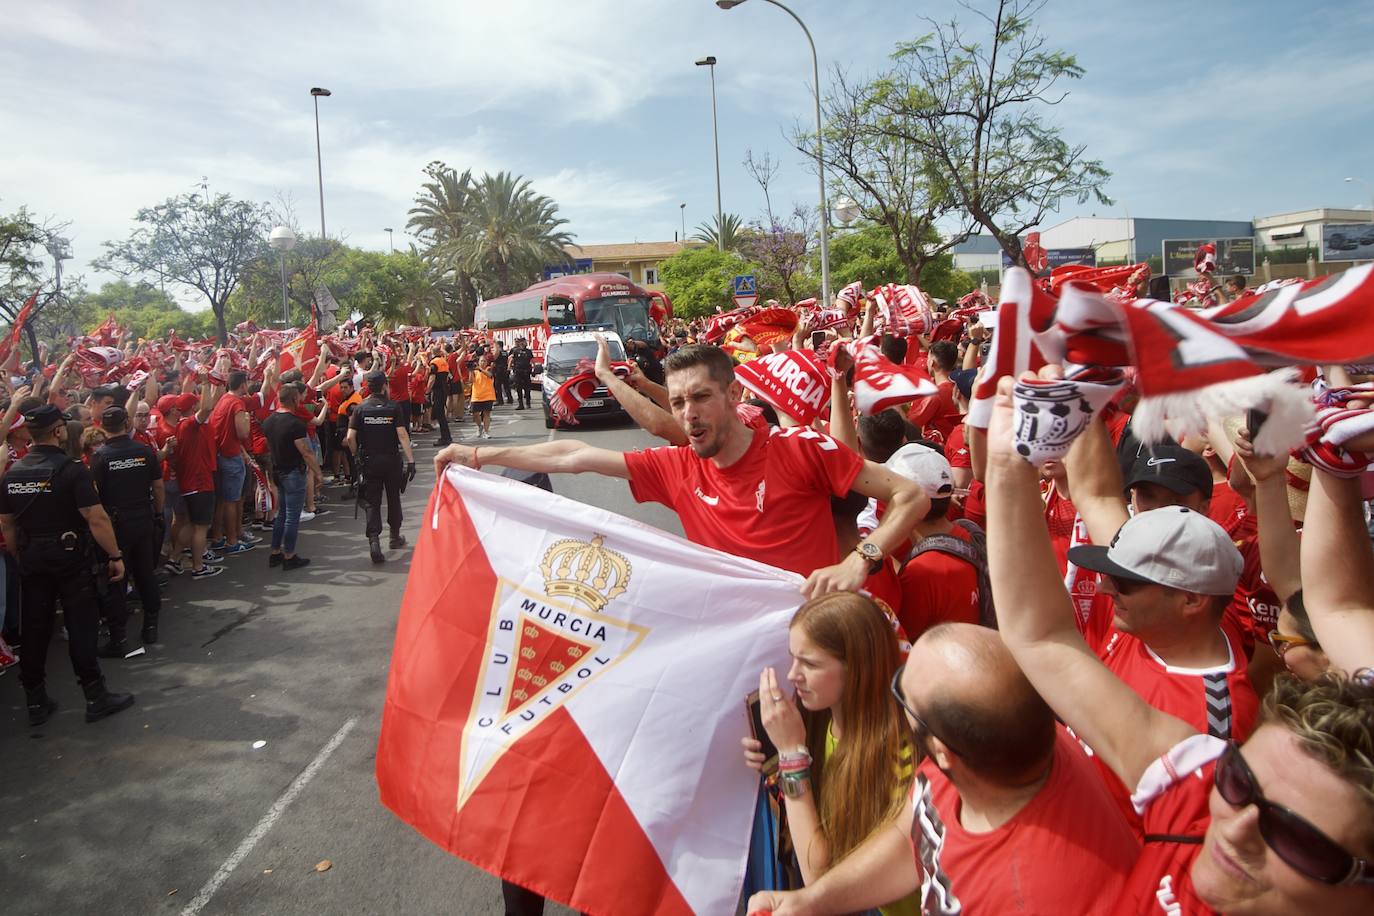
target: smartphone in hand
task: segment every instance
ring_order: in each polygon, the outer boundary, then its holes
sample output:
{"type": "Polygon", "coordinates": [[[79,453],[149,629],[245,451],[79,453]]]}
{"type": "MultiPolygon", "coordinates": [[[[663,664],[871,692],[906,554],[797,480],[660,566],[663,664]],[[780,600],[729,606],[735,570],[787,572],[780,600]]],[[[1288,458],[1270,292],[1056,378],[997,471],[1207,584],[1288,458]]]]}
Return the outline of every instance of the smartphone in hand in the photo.
{"type": "Polygon", "coordinates": [[[766,776],[776,772],[778,765],[778,751],[767,734],[763,724],[759,692],[755,690],[746,697],[746,713],[749,723],[751,737],[760,742],[765,759],[763,771],[766,776]]]}

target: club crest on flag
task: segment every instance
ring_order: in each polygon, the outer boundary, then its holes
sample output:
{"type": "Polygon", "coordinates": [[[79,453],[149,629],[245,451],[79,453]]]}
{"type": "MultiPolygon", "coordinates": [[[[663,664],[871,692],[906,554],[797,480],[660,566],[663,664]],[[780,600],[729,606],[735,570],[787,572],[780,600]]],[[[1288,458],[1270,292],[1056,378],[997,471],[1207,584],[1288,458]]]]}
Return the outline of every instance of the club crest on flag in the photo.
{"type": "Polygon", "coordinates": [[[460,808],[501,756],[513,744],[574,695],[631,653],[650,631],[645,627],[606,616],[600,612],[628,588],[633,568],[625,555],[603,546],[605,537],[598,534],[589,540],[561,539],[546,550],[539,568],[546,584],[542,595],[503,578],[499,578],[485,653],[467,726],[460,763],[458,804],[460,808]]]}

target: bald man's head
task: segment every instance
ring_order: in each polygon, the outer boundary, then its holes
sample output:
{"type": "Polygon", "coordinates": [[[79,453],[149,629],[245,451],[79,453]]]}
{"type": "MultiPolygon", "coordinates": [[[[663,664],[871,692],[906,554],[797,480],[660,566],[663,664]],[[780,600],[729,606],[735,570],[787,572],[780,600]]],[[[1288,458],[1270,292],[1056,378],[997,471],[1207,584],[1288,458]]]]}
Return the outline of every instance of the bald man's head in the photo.
{"type": "Polygon", "coordinates": [[[995,630],[969,624],[949,623],[930,628],[912,648],[902,679],[903,692],[934,734],[976,775],[991,781],[1014,786],[1040,775],[1052,752],[1055,739],[1055,724],[1052,712],[1025,677],[995,630]]]}

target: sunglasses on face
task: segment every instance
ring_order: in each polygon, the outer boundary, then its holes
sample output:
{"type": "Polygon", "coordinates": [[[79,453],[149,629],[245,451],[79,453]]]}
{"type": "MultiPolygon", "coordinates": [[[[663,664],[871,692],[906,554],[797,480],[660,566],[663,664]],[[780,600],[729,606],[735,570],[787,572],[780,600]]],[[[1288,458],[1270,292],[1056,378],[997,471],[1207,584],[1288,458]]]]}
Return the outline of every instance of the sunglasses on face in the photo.
{"type": "Polygon", "coordinates": [[[1110,581],[1115,592],[1120,595],[1129,595],[1139,591],[1150,585],[1151,583],[1138,581],[1119,577],[1104,573],[1103,572],[1102,577],[1110,581]]]}
{"type": "Polygon", "coordinates": [[[1302,637],[1283,634],[1276,629],[1270,629],[1267,635],[1268,642],[1277,655],[1282,659],[1289,650],[1294,648],[1313,645],[1312,642],[1302,637]]]}
{"type": "Polygon", "coordinates": [[[938,738],[949,750],[957,756],[964,756],[946,740],[934,732],[918,712],[908,705],[901,690],[900,681],[905,668],[905,662],[895,670],[890,686],[891,693],[898,704],[916,723],[915,733],[918,739],[922,733],[938,738]]]}
{"type": "Polygon", "coordinates": [[[1289,809],[1265,799],[1237,744],[1232,741],[1217,762],[1214,771],[1215,786],[1223,800],[1237,810],[1252,805],[1258,808],[1260,834],[1266,845],[1282,860],[1302,875],[1327,885],[1344,885],[1349,884],[1374,886],[1374,871],[1367,860],[1356,858],[1315,826],[1289,809]]]}

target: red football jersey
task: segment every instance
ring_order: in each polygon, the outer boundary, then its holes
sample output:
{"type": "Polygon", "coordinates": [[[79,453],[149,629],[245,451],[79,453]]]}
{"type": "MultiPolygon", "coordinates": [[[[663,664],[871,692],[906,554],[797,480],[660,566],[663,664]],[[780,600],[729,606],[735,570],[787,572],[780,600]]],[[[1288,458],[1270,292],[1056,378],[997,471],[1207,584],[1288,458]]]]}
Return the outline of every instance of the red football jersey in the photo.
{"type": "MultiPolygon", "coordinates": [[[[901,608],[896,610],[908,638],[914,643],[928,628],[944,622],[978,623],[980,610],[977,569],[965,560],[939,550],[929,550],[905,562],[899,575],[902,591],[901,608]]],[[[949,534],[964,541],[971,541],[970,533],[962,526],[954,525],[949,534]]]]}
{"type": "Polygon", "coordinates": [[[206,491],[213,491],[217,452],[211,426],[207,422],[201,423],[195,414],[182,419],[176,428],[177,444],[173,453],[173,461],[180,490],[183,495],[206,491]]]}
{"type": "MultiPolygon", "coordinates": [[[[1105,644],[1097,651],[1106,666],[1151,706],[1186,722],[1204,735],[1244,741],[1256,726],[1259,713],[1259,700],[1249,679],[1241,638],[1231,627],[1223,625],[1222,629],[1228,641],[1228,662],[1210,669],[1182,669],[1167,665],[1139,639],[1110,626],[1105,644]]],[[[1128,790],[1105,765],[1098,761],[1099,771],[1131,821],[1140,827],[1140,822],[1131,809],[1128,790]]]]}
{"type": "Polygon", "coordinates": [[[757,429],[746,455],[727,468],[719,468],[713,461],[700,459],[686,446],[661,447],[625,454],[632,496],[639,502],[658,502],[677,511],[689,541],[806,575],[839,561],[829,497],[846,495],[863,467],[863,459],[842,444],[806,426],[784,429],[757,429]]]}
{"type": "Polygon", "coordinates": [[[1210,820],[1208,800],[1213,784],[1213,767],[1225,748],[1225,742],[1212,736],[1195,735],[1177,744],[1148,768],[1131,799],[1142,819],[1147,840],[1119,898],[1113,912],[1143,916],[1198,916],[1215,912],[1198,899],[1192,885],[1191,868],[1202,849],[1202,840],[1210,820]]]}
{"type": "Polygon", "coordinates": [[[1261,568],[1258,534],[1235,541],[1243,559],[1242,573],[1232,600],[1226,611],[1226,620],[1241,634],[1247,656],[1253,653],[1253,644],[1267,640],[1269,631],[1276,627],[1282,602],[1265,577],[1261,568]]]}
{"type": "Polygon", "coordinates": [[[943,443],[954,428],[962,424],[964,418],[958,411],[954,401],[954,384],[949,381],[942,381],[937,384],[938,393],[917,399],[911,405],[907,414],[908,421],[914,426],[920,428],[927,437],[943,443]]]}
{"type": "Polygon", "coordinates": [[[1234,540],[1238,541],[1244,538],[1257,535],[1257,520],[1250,512],[1244,501],[1228,483],[1223,481],[1214,483],[1212,496],[1209,503],[1208,516],[1225,530],[1234,540]]]}
{"type": "Polygon", "coordinates": [[[245,410],[245,403],[242,398],[231,393],[225,393],[214,406],[209,421],[218,455],[229,457],[241,454],[242,448],[235,426],[235,416],[245,410]]]}
{"type": "Polygon", "coordinates": [[[969,449],[967,444],[964,424],[961,422],[953,427],[945,438],[944,447],[945,455],[952,468],[972,469],[972,464],[969,449]]]}
{"type": "Polygon", "coordinates": [[[1141,845],[1118,812],[1076,741],[1059,727],[1050,775],[1037,794],[1011,819],[993,831],[974,833],[960,825],[960,799],[956,787],[927,759],[912,789],[916,817],[913,832],[920,839],[917,856],[923,875],[923,912],[985,914],[1015,913],[1112,914],[1140,853],[1141,845]]]}

